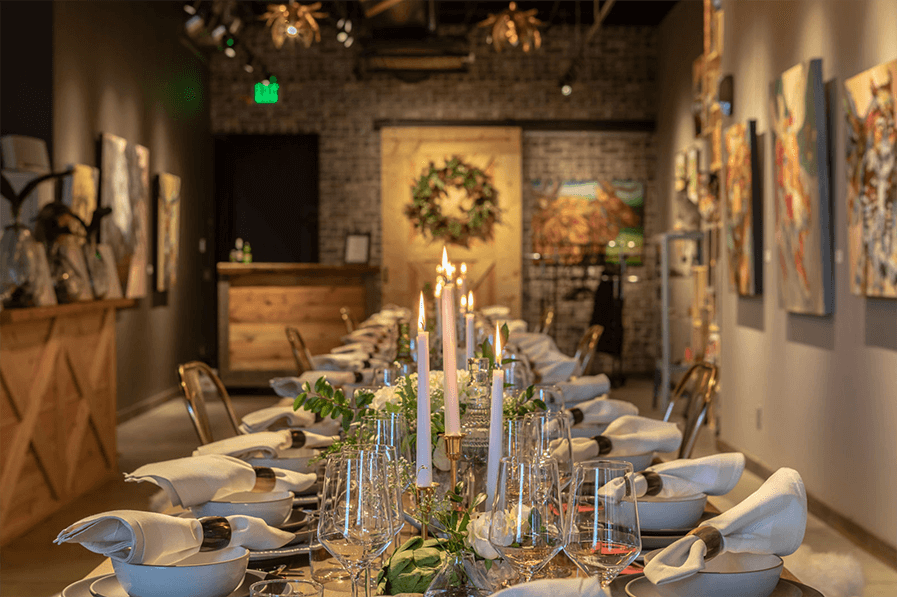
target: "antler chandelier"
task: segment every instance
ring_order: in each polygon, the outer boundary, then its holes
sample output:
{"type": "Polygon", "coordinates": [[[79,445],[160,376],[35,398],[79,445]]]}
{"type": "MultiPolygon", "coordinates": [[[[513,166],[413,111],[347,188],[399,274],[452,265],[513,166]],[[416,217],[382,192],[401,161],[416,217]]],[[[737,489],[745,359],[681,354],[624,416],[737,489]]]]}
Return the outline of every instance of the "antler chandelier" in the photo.
{"type": "Polygon", "coordinates": [[[491,33],[487,41],[493,45],[498,53],[506,44],[514,47],[521,46],[524,52],[529,52],[531,48],[539,49],[541,45],[541,36],[538,29],[544,23],[536,18],[537,10],[519,11],[515,2],[510,2],[508,9],[496,14],[491,15],[485,20],[479,23],[478,27],[491,27],[491,33]]]}
{"type": "Polygon", "coordinates": [[[327,13],[318,12],[322,6],[321,1],[308,5],[303,5],[293,0],[285,4],[268,4],[266,13],[259,18],[266,21],[271,30],[272,39],[276,48],[280,49],[287,39],[300,40],[307,49],[313,42],[321,40],[320,29],[316,19],[328,17],[327,13]]]}

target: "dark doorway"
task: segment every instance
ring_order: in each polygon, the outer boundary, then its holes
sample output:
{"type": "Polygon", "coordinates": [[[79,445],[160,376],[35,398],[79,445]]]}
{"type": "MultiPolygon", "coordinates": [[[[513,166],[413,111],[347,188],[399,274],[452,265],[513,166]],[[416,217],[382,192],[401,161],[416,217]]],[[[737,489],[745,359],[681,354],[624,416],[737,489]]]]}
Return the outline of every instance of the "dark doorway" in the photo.
{"type": "Polygon", "coordinates": [[[319,140],[317,135],[228,135],[215,137],[216,198],[218,239],[216,254],[219,261],[227,261],[237,237],[250,243],[254,262],[318,262],[318,150],[319,140]]]}

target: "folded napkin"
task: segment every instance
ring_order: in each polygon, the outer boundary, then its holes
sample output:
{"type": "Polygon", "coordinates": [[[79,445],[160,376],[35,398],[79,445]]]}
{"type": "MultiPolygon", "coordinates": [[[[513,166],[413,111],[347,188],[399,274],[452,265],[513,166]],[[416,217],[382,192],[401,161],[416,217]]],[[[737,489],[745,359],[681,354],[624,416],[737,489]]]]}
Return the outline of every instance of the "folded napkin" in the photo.
{"type": "Polygon", "coordinates": [[[552,338],[546,334],[534,332],[522,332],[518,331],[509,334],[508,343],[516,345],[526,354],[537,353],[545,347],[556,350],[557,346],[552,338]]]}
{"type": "MultiPolygon", "coordinates": [[[[209,454],[148,464],[140,467],[131,474],[125,474],[125,482],[150,482],[162,488],[173,505],[187,507],[200,504],[235,493],[252,491],[256,483],[256,472],[250,463],[228,456],[217,454],[209,454]]],[[[275,486],[273,491],[292,491],[300,494],[316,482],[316,474],[306,474],[274,468],[275,486]]]]}
{"type": "MultiPolygon", "coordinates": [[[[668,498],[688,497],[701,494],[714,495],[723,495],[732,490],[741,478],[745,464],[744,454],[738,453],[725,453],[694,459],[680,459],[652,466],[631,476],[637,498],[647,495],[668,498]]],[[[619,499],[625,495],[626,485],[623,478],[613,480],[600,489],[600,494],[608,496],[614,496],[619,499]]]]}
{"type": "Polygon", "coordinates": [[[239,458],[257,457],[260,453],[262,457],[276,457],[279,452],[292,446],[292,438],[288,429],[278,431],[265,431],[239,435],[200,446],[194,451],[193,455],[222,454],[239,458]]]}
{"type": "Polygon", "coordinates": [[[533,367],[540,377],[541,383],[548,384],[559,383],[570,379],[576,367],[576,360],[559,352],[554,352],[541,361],[534,361],[533,367]]]}
{"type": "Polygon", "coordinates": [[[294,411],[292,404],[282,406],[274,406],[258,410],[243,416],[239,429],[241,433],[248,434],[266,430],[277,424],[293,427],[307,427],[315,423],[315,414],[309,411],[302,410],[294,411]]]}
{"type": "Polygon", "coordinates": [[[602,590],[599,577],[565,579],[548,579],[519,584],[504,589],[493,594],[493,597],[542,597],[546,596],[557,597],[609,597],[610,593],[602,590]]]}
{"type": "Polygon", "coordinates": [[[510,308],[506,306],[500,305],[491,305],[478,310],[485,316],[489,318],[505,318],[509,317],[510,313],[510,308]]]}
{"type": "MultiPolygon", "coordinates": [[[[120,561],[136,564],[168,565],[184,559],[198,552],[203,542],[203,532],[200,520],[132,510],[117,510],[87,517],[68,527],[57,536],[53,543],[79,543],[89,550],[120,561]]],[[[275,549],[284,545],[295,538],[294,534],[270,527],[260,519],[246,516],[228,516],[232,534],[229,547],[242,547],[255,550],[275,549]]]]}
{"type": "Polygon", "coordinates": [[[269,383],[278,396],[294,398],[299,394],[304,391],[303,386],[305,383],[309,383],[313,389],[315,384],[319,378],[324,377],[331,385],[341,385],[364,382],[364,374],[359,372],[339,371],[307,371],[298,377],[280,377],[271,379],[269,383]]]}
{"type": "Polygon", "coordinates": [[[567,404],[577,403],[592,399],[606,394],[610,391],[611,385],[608,375],[602,374],[594,376],[586,376],[573,379],[558,384],[564,393],[564,399],[567,404]]]}
{"type": "MultiPolygon", "coordinates": [[[[625,401],[610,399],[604,395],[581,403],[569,411],[573,419],[573,425],[603,425],[608,424],[620,417],[628,415],[638,415],[638,409],[634,404],[625,401]]],[[[566,403],[566,392],[564,396],[566,403]]]]}
{"type": "MultiPolygon", "coordinates": [[[[721,551],[758,553],[784,556],[793,553],[802,544],[807,518],[807,500],[804,485],[800,476],[795,470],[781,467],[758,490],[743,501],[726,512],[701,524],[696,531],[706,527],[716,529],[722,536],[721,551]]],[[[652,556],[644,570],[646,576],[653,584],[663,584],[691,576],[704,568],[708,547],[698,536],[689,534],[652,556]]]]}
{"type": "Polygon", "coordinates": [[[573,462],[588,460],[604,455],[611,456],[629,456],[657,451],[668,452],[678,449],[682,439],[682,435],[675,423],[668,423],[639,416],[625,415],[612,421],[602,434],[593,438],[572,438],[573,462]]]}
{"type": "Polygon", "coordinates": [[[326,371],[357,371],[372,368],[372,357],[370,353],[354,352],[352,353],[328,354],[316,355],[312,357],[312,363],[315,370],[326,371]]]}
{"type": "Polygon", "coordinates": [[[356,342],[352,342],[335,348],[331,350],[331,354],[341,354],[361,352],[371,354],[375,353],[377,348],[374,343],[366,341],[360,341],[356,342]]]}

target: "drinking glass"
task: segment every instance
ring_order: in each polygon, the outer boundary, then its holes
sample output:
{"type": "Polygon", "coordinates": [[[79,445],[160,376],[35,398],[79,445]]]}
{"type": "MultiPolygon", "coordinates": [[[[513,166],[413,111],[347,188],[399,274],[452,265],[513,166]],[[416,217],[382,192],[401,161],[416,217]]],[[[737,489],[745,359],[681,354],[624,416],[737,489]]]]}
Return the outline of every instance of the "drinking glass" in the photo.
{"type": "Polygon", "coordinates": [[[550,412],[562,412],[566,409],[562,390],[559,386],[553,385],[534,385],[533,398],[540,400],[546,405],[546,409],[550,412]]]}
{"type": "Polygon", "coordinates": [[[392,387],[396,385],[398,381],[403,375],[402,370],[398,363],[393,363],[387,367],[379,367],[374,370],[374,383],[379,387],[385,386],[392,387]]]}
{"type": "Polygon", "coordinates": [[[489,539],[494,548],[529,582],[535,573],[540,569],[562,549],[566,533],[561,493],[556,462],[552,459],[539,458],[529,459],[503,458],[500,465],[498,487],[493,502],[489,539]]]}
{"type": "MultiPolygon", "coordinates": [[[[397,464],[407,469],[412,467],[412,454],[411,437],[407,420],[403,413],[380,412],[366,416],[362,419],[361,426],[366,443],[389,446],[394,447],[398,458],[397,464]]],[[[404,486],[403,490],[408,488],[404,486]]]]}
{"type": "Polygon", "coordinates": [[[565,412],[555,412],[541,411],[526,414],[524,418],[524,441],[527,455],[531,458],[551,458],[556,459],[562,490],[568,486],[572,478],[573,464],[572,444],[568,418],[565,412]]]}
{"type": "MultiPolygon", "coordinates": [[[[352,597],[357,597],[357,580],[370,562],[380,555],[393,540],[394,493],[388,489],[389,465],[385,454],[381,451],[358,449],[331,456],[328,460],[325,475],[321,509],[319,515],[318,540],[343,566],[350,573],[352,597]]],[[[365,586],[365,595],[370,596],[370,584],[365,586]]]]}
{"type": "Polygon", "coordinates": [[[315,581],[294,579],[274,579],[270,580],[265,580],[255,583],[250,586],[250,597],[280,597],[287,595],[294,597],[323,597],[323,586],[315,581]]]}
{"type": "Polygon", "coordinates": [[[584,573],[598,576],[602,587],[608,587],[617,575],[636,558],[641,549],[641,542],[635,493],[632,482],[632,464],[625,462],[601,460],[592,460],[577,464],[575,468],[567,525],[568,535],[564,550],[584,573]]]}
{"type": "Polygon", "coordinates": [[[518,459],[526,456],[525,428],[524,421],[524,417],[518,417],[511,419],[507,419],[503,421],[502,451],[502,457],[506,457],[514,459],[518,459]]]}

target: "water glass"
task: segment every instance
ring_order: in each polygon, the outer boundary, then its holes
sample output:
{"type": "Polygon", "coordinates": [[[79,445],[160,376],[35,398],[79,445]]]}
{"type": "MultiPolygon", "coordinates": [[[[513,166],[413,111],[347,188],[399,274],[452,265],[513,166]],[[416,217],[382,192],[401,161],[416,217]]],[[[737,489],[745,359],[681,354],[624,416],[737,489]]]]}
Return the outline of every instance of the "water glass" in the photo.
{"type": "Polygon", "coordinates": [[[568,486],[572,477],[573,463],[572,443],[568,418],[565,412],[553,412],[541,411],[527,414],[524,418],[524,428],[525,444],[528,457],[533,458],[552,458],[556,460],[562,489],[568,486]]]}

